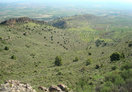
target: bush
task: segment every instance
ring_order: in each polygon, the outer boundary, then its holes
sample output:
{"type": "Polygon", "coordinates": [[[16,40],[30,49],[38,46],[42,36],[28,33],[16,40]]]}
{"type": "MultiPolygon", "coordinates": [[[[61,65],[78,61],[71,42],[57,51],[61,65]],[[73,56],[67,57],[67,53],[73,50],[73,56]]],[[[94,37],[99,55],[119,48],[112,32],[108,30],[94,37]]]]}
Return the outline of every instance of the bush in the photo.
{"type": "Polygon", "coordinates": [[[118,52],[113,53],[110,57],[110,60],[113,61],[117,61],[121,59],[121,58],[125,58],[125,55],[123,53],[121,54],[118,52]]]}
{"type": "Polygon", "coordinates": [[[15,57],[17,56],[13,55],[12,54],[11,59],[15,59],[14,60],[17,58],[15,57]]]}
{"type": "Polygon", "coordinates": [[[128,64],[124,64],[121,68],[121,70],[125,70],[123,69],[127,70],[132,69],[132,63],[126,63],[128,64]]]}
{"type": "Polygon", "coordinates": [[[2,37],[0,37],[0,40],[2,40],[2,37]]]}
{"type": "Polygon", "coordinates": [[[121,75],[124,80],[128,79],[132,77],[132,69],[128,70],[125,70],[121,72],[121,75]]]}
{"type": "Polygon", "coordinates": [[[132,77],[132,69],[130,68],[126,68],[121,71],[119,72],[113,72],[109,74],[106,76],[105,77],[105,81],[103,85],[95,88],[99,91],[97,92],[131,92],[132,80],[131,75],[132,77]]]}
{"type": "Polygon", "coordinates": [[[77,88],[76,86],[76,91],[74,92],[89,92],[87,91],[92,92],[93,92],[92,86],[90,84],[89,86],[88,78],[87,77],[84,77],[80,78],[76,84],[77,88]]]}
{"type": "Polygon", "coordinates": [[[99,69],[100,67],[101,66],[97,65],[96,64],[95,69],[99,69]]]}
{"type": "Polygon", "coordinates": [[[63,75],[62,72],[58,72],[57,75],[63,75]]]}
{"type": "Polygon", "coordinates": [[[86,62],[86,66],[90,65],[92,61],[91,59],[87,59],[86,62]]]}
{"type": "Polygon", "coordinates": [[[113,85],[110,81],[106,82],[105,82],[103,86],[104,87],[99,88],[99,92],[112,92],[112,89],[110,89],[114,86],[113,85]]]}
{"type": "Polygon", "coordinates": [[[88,55],[92,55],[93,54],[89,52],[88,55]]]}
{"type": "Polygon", "coordinates": [[[4,50],[9,50],[9,47],[5,46],[4,50]]]}
{"type": "Polygon", "coordinates": [[[121,74],[111,74],[107,76],[106,75],[105,80],[107,82],[109,81],[116,85],[120,85],[124,83],[124,79],[119,75],[121,74]]]}
{"type": "Polygon", "coordinates": [[[75,62],[79,61],[79,58],[78,57],[74,57],[76,58],[72,61],[75,62]]]}
{"type": "Polygon", "coordinates": [[[57,56],[55,59],[55,65],[57,66],[61,66],[62,64],[62,60],[60,56],[57,56]]]}
{"type": "Polygon", "coordinates": [[[103,43],[106,41],[98,39],[97,39],[95,43],[98,48],[102,43],[103,43]]]}
{"type": "Polygon", "coordinates": [[[118,68],[115,66],[114,66],[110,69],[115,70],[118,68]]]}
{"type": "Polygon", "coordinates": [[[132,47],[132,40],[130,43],[129,41],[128,47],[132,47]]]}

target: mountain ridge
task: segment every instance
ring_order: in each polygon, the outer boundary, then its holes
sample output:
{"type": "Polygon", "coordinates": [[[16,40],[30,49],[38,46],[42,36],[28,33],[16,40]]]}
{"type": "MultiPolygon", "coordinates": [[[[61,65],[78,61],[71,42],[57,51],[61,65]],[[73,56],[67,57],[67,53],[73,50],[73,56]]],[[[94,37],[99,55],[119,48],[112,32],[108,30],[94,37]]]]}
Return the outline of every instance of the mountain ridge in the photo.
{"type": "Polygon", "coordinates": [[[0,24],[9,25],[13,25],[19,23],[26,23],[31,22],[39,24],[46,24],[46,22],[44,21],[40,21],[32,19],[28,17],[21,17],[17,18],[11,18],[0,23],[0,24]]]}

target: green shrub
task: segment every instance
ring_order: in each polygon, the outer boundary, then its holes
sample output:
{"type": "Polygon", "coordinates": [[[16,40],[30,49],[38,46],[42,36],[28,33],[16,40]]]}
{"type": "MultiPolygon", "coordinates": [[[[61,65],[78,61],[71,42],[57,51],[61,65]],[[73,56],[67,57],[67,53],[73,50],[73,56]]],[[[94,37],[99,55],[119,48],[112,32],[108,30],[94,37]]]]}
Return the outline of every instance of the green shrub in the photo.
{"type": "MultiPolygon", "coordinates": [[[[127,63],[129,64],[126,64],[121,67],[121,71],[119,72],[112,72],[112,73],[107,75],[106,77],[105,75],[105,79],[104,82],[105,80],[104,84],[98,87],[96,87],[96,90],[99,90],[96,92],[131,92],[132,80],[131,75],[132,77],[132,74],[131,63],[127,63]]],[[[113,67],[115,67],[114,65],[113,67]]]]}
{"type": "Polygon", "coordinates": [[[5,46],[4,50],[9,50],[9,47],[5,46]]]}
{"type": "Polygon", "coordinates": [[[63,75],[63,73],[59,71],[57,74],[58,75],[63,75]]]}
{"type": "Polygon", "coordinates": [[[110,69],[115,70],[118,68],[115,66],[114,66],[110,69]]]}
{"type": "Polygon", "coordinates": [[[96,64],[95,69],[99,69],[100,67],[101,66],[97,65],[96,64]]]}
{"type": "Polygon", "coordinates": [[[57,66],[61,66],[62,64],[62,60],[60,56],[57,56],[55,59],[55,65],[57,66]]]}
{"type": "Polygon", "coordinates": [[[124,80],[128,79],[132,77],[132,69],[128,70],[125,70],[121,72],[121,75],[124,80]]]}
{"type": "Polygon", "coordinates": [[[130,41],[128,45],[128,47],[132,47],[132,41],[130,41]]]}
{"type": "Polygon", "coordinates": [[[124,53],[121,53],[121,58],[125,58],[125,57],[124,53]]]}
{"type": "Polygon", "coordinates": [[[15,59],[14,60],[17,58],[15,57],[17,56],[13,55],[12,54],[11,59],[15,59]]]}
{"type": "Polygon", "coordinates": [[[87,77],[83,77],[79,79],[76,86],[77,86],[76,89],[76,91],[74,92],[89,92],[87,91],[92,92],[93,92],[93,89],[91,85],[89,85],[88,78],[87,77]]]}
{"type": "Polygon", "coordinates": [[[74,57],[76,58],[72,61],[75,62],[79,61],[79,58],[78,57],[74,57]]]}
{"type": "Polygon", "coordinates": [[[92,61],[91,59],[87,59],[86,62],[86,66],[90,65],[92,61]]]}
{"type": "Polygon", "coordinates": [[[97,39],[95,43],[98,48],[102,43],[103,43],[106,41],[98,39],[97,39]]]}
{"type": "Polygon", "coordinates": [[[92,55],[93,54],[89,52],[88,55],[92,55]]]}
{"type": "Polygon", "coordinates": [[[105,79],[106,82],[109,81],[113,83],[115,85],[120,85],[124,83],[124,79],[119,75],[121,74],[116,73],[112,74],[114,73],[111,74],[106,76],[105,79]]]}
{"type": "Polygon", "coordinates": [[[103,88],[102,86],[99,90],[99,92],[112,92],[112,86],[113,86],[112,82],[108,81],[104,83],[103,88]]]}
{"type": "Polygon", "coordinates": [[[0,40],[2,40],[2,37],[0,37],[0,40]]]}
{"type": "Polygon", "coordinates": [[[121,58],[125,58],[125,55],[123,53],[121,54],[118,52],[113,53],[110,57],[110,60],[113,61],[117,61],[121,59],[121,58]]]}

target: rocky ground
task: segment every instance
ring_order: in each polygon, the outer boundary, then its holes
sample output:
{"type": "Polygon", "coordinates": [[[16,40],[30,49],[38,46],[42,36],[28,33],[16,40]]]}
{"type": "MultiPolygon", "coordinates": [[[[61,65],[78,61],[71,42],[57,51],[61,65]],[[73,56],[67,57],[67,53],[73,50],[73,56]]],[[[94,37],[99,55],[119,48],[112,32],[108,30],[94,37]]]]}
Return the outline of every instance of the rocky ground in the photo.
{"type": "MultiPolygon", "coordinates": [[[[9,80],[7,81],[3,84],[1,84],[0,88],[0,92],[38,92],[36,90],[32,88],[29,84],[20,82],[21,81],[13,80],[9,80]]],[[[55,86],[57,85],[53,85],[48,88],[41,86],[37,88],[42,92],[69,92],[68,89],[69,91],[68,87],[63,84],[58,84],[60,85],[55,86]]]]}

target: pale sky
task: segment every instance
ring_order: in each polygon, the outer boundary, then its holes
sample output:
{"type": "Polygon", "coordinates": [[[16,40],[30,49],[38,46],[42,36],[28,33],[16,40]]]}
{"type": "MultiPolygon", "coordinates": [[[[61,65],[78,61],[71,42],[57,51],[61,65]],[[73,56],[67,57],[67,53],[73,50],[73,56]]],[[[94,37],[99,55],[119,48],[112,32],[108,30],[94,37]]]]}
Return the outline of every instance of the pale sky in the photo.
{"type": "Polygon", "coordinates": [[[52,2],[59,1],[61,2],[66,1],[64,2],[68,1],[66,2],[70,1],[74,2],[79,1],[83,2],[87,1],[92,2],[119,2],[123,3],[121,2],[128,3],[132,3],[132,0],[0,0],[0,2],[9,2],[22,1],[29,1],[33,2],[31,1],[40,2],[48,2],[46,1],[50,2],[49,1],[51,2],[54,1],[52,2]]]}
{"type": "Polygon", "coordinates": [[[25,4],[32,4],[30,5],[34,4],[38,5],[38,4],[42,5],[46,5],[51,7],[56,6],[67,7],[72,6],[76,7],[91,8],[96,8],[111,9],[118,9],[122,10],[123,9],[132,10],[132,0],[0,0],[0,3],[11,3],[15,4],[17,3],[22,4],[20,3],[25,4]]]}
{"type": "Polygon", "coordinates": [[[59,6],[59,5],[61,6],[72,5],[76,6],[74,5],[79,6],[80,4],[80,7],[86,6],[89,7],[98,7],[109,8],[113,8],[118,9],[116,8],[121,9],[131,9],[132,11],[132,0],[0,0],[0,4],[1,2],[8,3],[13,3],[11,2],[16,3],[14,2],[26,4],[26,3],[29,4],[33,4],[31,3],[35,4],[39,3],[37,4],[49,5],[53,6],[54,5],[59,6]]]}
{"type": "MultiPolygon", "coordinates": [[[[109,1],[114,2],[132,2],[132,0],[92,0],[95,1],[101,1],[105,2],[109,1]]],[[[91,0],[87,0],[85,1],[89,1],[91,0]]]]}

